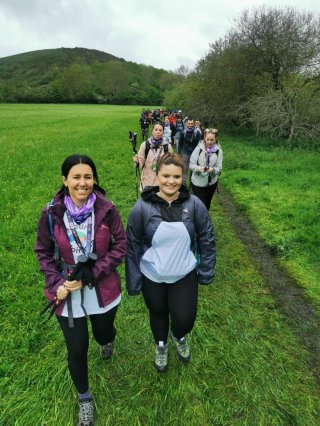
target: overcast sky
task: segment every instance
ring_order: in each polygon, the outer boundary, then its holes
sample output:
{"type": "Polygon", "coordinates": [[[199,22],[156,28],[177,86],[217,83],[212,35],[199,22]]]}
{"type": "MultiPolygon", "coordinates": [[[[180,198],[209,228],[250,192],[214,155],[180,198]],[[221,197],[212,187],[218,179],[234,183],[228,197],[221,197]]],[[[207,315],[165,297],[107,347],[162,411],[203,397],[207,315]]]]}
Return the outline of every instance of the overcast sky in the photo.
{"type": "Polygon", "coordinates": [[[311,11],[320,14],[320,0],[269,0],[265,1],[255,0],[163,0],[157,1],[119,0],[0,0],[0,58],[29,51],[65,47],[81,47],[101,50],[126,60],[175,71],[181,64],[191,68],[204,56],[208,53],[210,44],[226,34],[227,30],[234,26],[234,21],[243,10],[263,5],[275,7],[291,6],[298,10],[311,11]]]}

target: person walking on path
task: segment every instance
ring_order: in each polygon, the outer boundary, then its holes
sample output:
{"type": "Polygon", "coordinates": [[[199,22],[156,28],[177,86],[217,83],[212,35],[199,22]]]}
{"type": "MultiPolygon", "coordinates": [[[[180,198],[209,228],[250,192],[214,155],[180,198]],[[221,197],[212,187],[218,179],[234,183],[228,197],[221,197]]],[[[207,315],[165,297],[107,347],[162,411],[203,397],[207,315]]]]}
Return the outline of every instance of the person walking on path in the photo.
{"type": "Polygon", "coordinates": [[[126,234],[116,207],[105,196],[105,192],[99,185],[96,167],[90,157],[76,154],[68,157],[64,160],[61,170],[63,183],[62,187],[55,195],[53,199],[42,211],[39,222],[35,250],[41,271],[45,274],[45,295],[52,304],[58,322],[63,333],[68,353],[68,366],[71,377],[79,396],[79,410],[78,425],[90,426],[94,424],[94,405],[88,381],[88,363],[87,358],[89,342],[88,319],[90,320],[94,338],[99,345],[101,359],[108,360],[112,355],[116,331],[114,324],[117,309],[121,299],[119,274],[116,269],[126,255],[126,234]],[[80,260],[94,258],[95,262],[80,279],[69,279],[70,274],[78,268],[80,260]]]}
{"type": "Polygon", "coordinates": [[[156,163],[159,157],[161,157],[164,153],[173,151],[172,146],[168,142],[163,140],[164,127],[162,123],[158,122],[153,124],[152,130],[152,134],[150,138],[146,141],[142,142],[139,149],[138,154],[133,157],[134,162],[138,165],[141,171],[141,177],[140,186],[141,192],[146,186],[155,186],[156,176],[156,163]]]}
{"type": "Polygon", "coordinates": [[[164,132],[163,136],[169,144],[174,145],[174,138],[176,130],[175,125],[170,121],[169,116],[165,116],[164,119],[163,123],[164,127],[164,132]]]}
{"type": "Polygon", "coordinates": [[[187,185],[189,166],[190,158],[193,151],[200,141],[202,139],[200,129],[195,128],[193,119],[189,117],[186,123],[186,127],[183,132],[181,132],[180,136],[178,149],[178,153],[182,155],[184,164],[184,169],[183,184],[187,185]]]}
{"type": "Polygon", "coordinates": [[[218,183],[218,178],[222,171],[222,166],[223,156],[222,149],[218,142],[217,137],[218,133],[217,129],[206,129],[204,140],[200,142],[193,152],[190,159],[190,170],[192,171],[191,182],[191,187],[193,194],[200,198],[200,199],[205,205],[208,211],[209,210],[214,193],[217,189],[218,183]]]}
{"type": "Polygon", "coordinates": [[[184,130],[184,125],[181,114],[177,114],[177,116],[175,126],[176,126],[175,141],[176,151],[179,152],[179,142],[181,135],[184,130]]]}
{"type": "Polygon", "coordinates": [[[149,128],[151,121],[151,120],[148,116],[148,111],[143,111],[140,117],[139,122],[141,130],[142,138],[143,142],[144,141],[148,139],[149,132],[149,128]]]}
{"type": "Polygon", "coordinates": [[[128,294],[132,296],[142,293],[149,312],[150,324],[155,343],[155,353],[154,366],[158,372],[164,372],[168,365],[168,337],[169,331],[181,361],[186,362],[190,361],[190,350],[186,335],[193,329],[197,312],[198,284],[210,284],[214,278],[215,256],[215,242],[212,224],[206,208],[198,198],[189,194],[188,189],[182,185],[183,173],[183,159],[176,153],[167,153],[158,159],[156,173],[158,186],[150,187],[143,191],[141,197],[136,203],[129,215],[127,228],[128,250],[126,258],[126,283],[128,294]],[[198,252],[198,264],[194,253],[196,248],[198,252]]]}

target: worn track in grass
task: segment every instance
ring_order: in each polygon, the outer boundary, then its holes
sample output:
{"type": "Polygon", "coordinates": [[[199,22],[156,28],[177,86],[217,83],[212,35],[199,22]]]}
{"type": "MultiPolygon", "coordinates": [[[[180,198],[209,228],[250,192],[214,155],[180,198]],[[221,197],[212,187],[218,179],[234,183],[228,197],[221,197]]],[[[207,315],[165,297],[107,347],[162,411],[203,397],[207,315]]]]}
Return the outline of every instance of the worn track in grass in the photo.
{"type": "Polygon", "coordinates": [[[271,254],[269,249],[260,238],[254,226],[237,205],[231,194],[223,187],[219,185],[220,191],[220,196],[215,196],[214,201],[218,200],[218,202],[231,224],[237,236],[245,246],[257,270],[263,278],[266,287],[275,301],[278,310],[286,319],[288,323],[309,353],[310,368],[320,384],[320,317],[314,304],[307,296],[304,291],[293,278],[288,275],[275,256],[271,254]]]}

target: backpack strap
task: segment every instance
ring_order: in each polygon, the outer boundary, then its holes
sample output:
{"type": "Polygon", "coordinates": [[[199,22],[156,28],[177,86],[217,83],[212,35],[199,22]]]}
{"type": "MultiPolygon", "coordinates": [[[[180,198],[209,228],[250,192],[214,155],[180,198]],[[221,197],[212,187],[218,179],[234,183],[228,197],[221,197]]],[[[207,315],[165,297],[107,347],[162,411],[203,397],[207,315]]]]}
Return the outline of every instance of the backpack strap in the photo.
{"type": "Polygon", "coordinates": [[[54,203],[54,198],[47,203],[48,221],[50,233],[50,235],[53,242],[55,240],[54,231],[54,223],[52,215],[50,211],[51,207],[53,207],[54,203]]]}
{"type": "Polygon", "coordinates": [[[143,220],[143,229],[146,229],[146,227],[150,218],[152,206],[152,203],[150,202],[145,201],[142,199],[140,199],[141,209],[141,213],[143,220]]]}
{"type": "Polygon", "coordinates": [[[200,163],[199,165],[199,159],[202,152],[202,148],[200,148],[199,153],[197,160],[197,164],[199,167],[200,163]]]}
{"type": "Polygon", "coordinates": [[[51,240],[53,241],[54,245],[54,253],[53,257],[55,261],[58,268],[61,269],[61,262],[59,246],[58,246],[54,233],[54,218],[51,212],[51,209],[54,205],[54,198],[47,203],[48,221],[48,223],[49,227],[51,240]]]}
{"type": "Polygon", "coordinates": [[[144,163],[142,167],[143,168],[144,168],[148,154],[150,150],[151,146],[150,142],[148,141],[150,140],[146,140],[145,151],[145,156],[144,163]]]}
{"type": "MultiPolygon", "coordinates": [[[[151,147],[151,145],[149,141],[149,140],[146,141],[145,154],[145,159],[143,167],[144,167],[147,157],[151,147]]],[[[169,146],[169,144],[165,144],[164,146],[163,144],[164,153],[168,152],[169,146]]]]}

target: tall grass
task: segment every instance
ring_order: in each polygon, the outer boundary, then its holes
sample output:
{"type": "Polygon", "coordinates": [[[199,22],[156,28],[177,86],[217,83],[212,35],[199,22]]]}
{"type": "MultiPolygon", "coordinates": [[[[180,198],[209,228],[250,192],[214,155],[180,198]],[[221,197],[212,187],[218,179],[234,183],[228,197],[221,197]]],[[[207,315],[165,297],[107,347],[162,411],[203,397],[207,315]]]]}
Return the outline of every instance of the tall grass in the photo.
{"type": "MultiPolygon", "coordinates": [[[[294,425],[318,425],[320,416],[319,388],[312,374],[307,353],[295,337],[264,287],[263,279],[256,271],[242,244],[237,240],[230,225],[217,204],[213,203],[212,215],[218,246],[217,272],[214,285],[200,288],[198,318],[190,339],[192,359],[189,365],[182,365],[170,343],[170,365],[167,374],[158,374],[152,366],[154,349],[146,309],[141,297],[128,297],[125,291],[116,321],[117,330],[116,351],[111,361],[103,362],[99,357],[97,344],[91,339],[89,354],[90,383],[97,410],[97,425],[294,425]]],[[[64,158],[74,152],[87,153],[96,161],[102,185],[117,206],[125,224],[129,212],[135,201],[135,170],[132,164],[132,149],[128,140],[128,129],[136,130],[140,107],[63,105],[0,105],[1,177],[0,245],[1,279],[0,306],[1,312],[0,425],[73,425],[76,414],[76,394],[66,369],[66,350],[55,318],[47,322],[38,315],[44,303],[43,283],[33,251],[37,222],[41,209],[61,184],[60,166],[64,158]]],[[[226,157],[232,158],[232,143],[225,145],[226,157]]],[[[226,159],[225,184],[231,182],[226,159]]],[[[239,184],[233,188],[239,200],[241,192],[239,184]]],[[[121,266],[120,271],[124,282],[124,272],[121,266]]]]}

